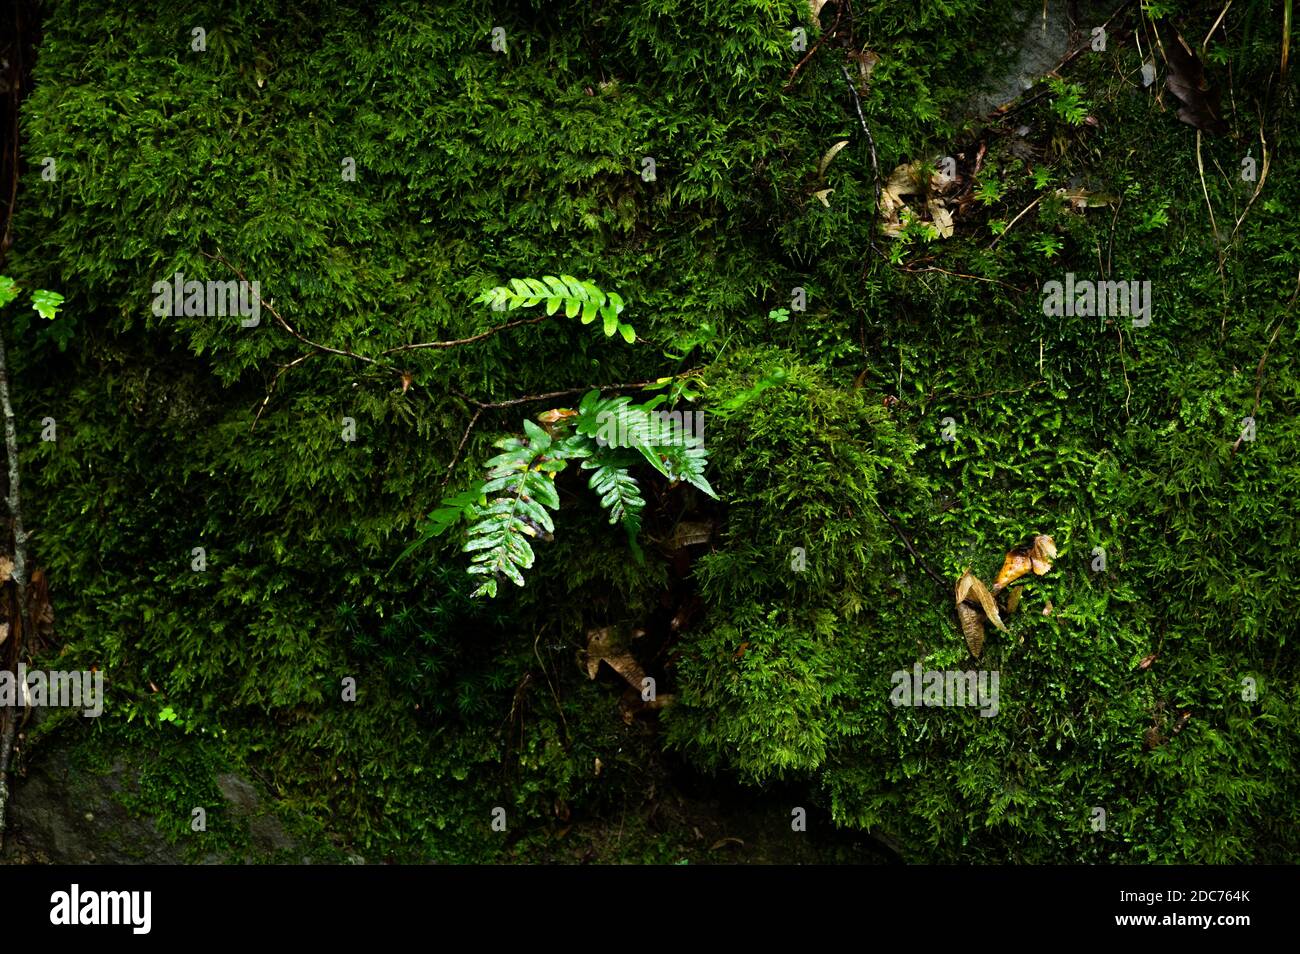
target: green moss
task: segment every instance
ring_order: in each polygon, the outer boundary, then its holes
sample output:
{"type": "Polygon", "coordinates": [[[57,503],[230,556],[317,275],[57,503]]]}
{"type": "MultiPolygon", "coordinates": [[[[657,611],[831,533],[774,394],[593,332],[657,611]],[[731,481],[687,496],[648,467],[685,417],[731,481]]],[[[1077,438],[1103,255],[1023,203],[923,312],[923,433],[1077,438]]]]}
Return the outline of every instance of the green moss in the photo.
{"type": "MultiPolygon", "coordinates": [[[[1008,22],[1013,3],[860,4],[841,36],[881,56],[861,100],[881,171],[986,143],[980,191],[950,239],[895,247],[873,234],[873,167],[842,72],[846,49],[829,39],[794,79],[790,29],[806,22],[806,3],[427,4],[139,4],[129,29],[111,5],[49,4],[25,128],[14,274],[67,296],[61,331],[24,330],[12,347],[27,506],[71,665],[98,665],[110,678],[107,724],[125,733],[168,706],[221,741],[164,726],[122,744],[163,746],[166,758],[145,776],[136,808],[150,812],[213,797],[214,771],[246,764],[286,806],[376,859],[482,861],[544,856],[563,810],[607,820],[655,800],[642,774],[666,742],[656,730],[619,719],[616,682],[589,681],[576,660],[592,626],[667,626],[672,601],[698,594],[704,610],[652,663],[678,701],[665,718],[667,743],[700,769],[797,784],[842,826],[890,833],[918,860],[1223,861],[1300,858],[1293,594],[1300,550],[1295,284],[1300,262],[1293,114],[1266,110],[1272,162],[1267,186],[1236,229],[1254,186],[1234,175],[1248,146],[1260,158],[1252,90],[1266,88],[1280,37],[1265,4],[1235,5],[1208,57],[1212,81],[1235,83],[1234,137],[1203,137],[1201,159],[1223,246],[1210,232],[1193,131],[1133,81],[1141,61],[1117,32],[1106,55],[1080,56],[1065,71],[1097,123],[1070,124],[1044,95],[992,132],[959,114],[997,43],[972,54],[971,24],[1008,22]],[[473,410],[457,394],[485,401],[695,372],[720,508],[659,485],[647,510],[644,568],[594,504],[561,483],[562,518],[524,588],[485,605],[470,600],[457,540],[388,569],[443,493],[470,486],[497,437],[548,404],[485,411],[444,483],[473,410]],[[570,271],[621,291],[642,342],[614,346],[571,321],[518,328],[469,347],[411,352],[389,370],[321,354],[273,378],[304,349],[266,313],[260,324],[151,314],[152,283],[172,276],[232,278],[204,253],[235,262],[304,336],[371,356],[408,342],[472,336],[500,320],[471,299],[507,275],[570,271]],[[992,633],[982,665],[1003,673],[999,717],[889,706],[892,671],[965,665],[946,589],[926,577],[881,508],[944,580],[970,566],[987,579],[1025,533],[1052,533],[1063,551],[1053,573],[1034,581],[1009,636],[992,633]],[[1042,314],[1042,283],[1101,272],[1153,283],[1151,327],[1042,314]],[[717,521],[712,546],[685,569],[661,543],[681,518],[717,521]],[[1054,193],[1077,185],[1124,201],[1075,211],[1054,193]],[[829,207],[813,197],[818,161],[842,138],[851,142],[827,169],[829,207]],[[1144,729],[1192,718],[1154,752],[1143,748],[1144,729]],[[1243,417],[1255,412],[1257,439],[1232,451],[1243,417]],[[489,829],[492,808],[507,808],[508,838],[489,829]],[[190,50],[193,24],[207,23],[207,52],[190,50]],[[43,416],[58,420],[58,442],[38,441],[43,416]],[[40,179],[42,157],[58,157],[57,181],[40,179]],[[1263,686],[1257,702],[1241,700],[1242,677],[1263,686]],[[1092,572],[1093,547],[1105,547],[1109,570],[1092,572]],[[1106,832],[1089,827],[1093,807],[1108,811],[1106,832]],[[343,679],[357,679],[357,702],[341,701],[343,679]],[[492,27],[505,28],[507,51],[492,52],[492,27]]],[[[1222,5],[1188,4],[1177,14],[1191,36],[1212,22],[1222,5]]],[[[214,846],[238,852],[245,836],[209,820],[214,846]]]]}

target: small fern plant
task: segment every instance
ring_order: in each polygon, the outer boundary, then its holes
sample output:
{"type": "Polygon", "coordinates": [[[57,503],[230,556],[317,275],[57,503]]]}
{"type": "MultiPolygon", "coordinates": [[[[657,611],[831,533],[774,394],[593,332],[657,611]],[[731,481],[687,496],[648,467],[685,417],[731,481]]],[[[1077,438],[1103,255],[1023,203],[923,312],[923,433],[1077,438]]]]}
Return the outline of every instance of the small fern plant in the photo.
{"type": "Polygon", "coordinates": [[[502,452],[488,461],[485,479],[477,489],[444,499],[421,527],[421,535],[404,553],[466,521],[469,525],[463,550],[472,554],[467,572],[480,581],[472,595],[495,597],[501,580],[524,586],[524,573],[535,564],[532,540],[551,540],[554,529],[552,514],[560,509],[555,477],[576,461],[582,471],[589,471],[588,486],[596,493],[612,524],[622,524],[637,561],[644,559],[636,543],[646,502],[632,468],[644,462],[671,482],[685,482],[718,499],[705,476],[707,456],[702,437],[690,432],[671,416],[657,411],[666,394],[635,405],[629,397],[603,397],[594,389],[583,397],[577,409],[557,408],[523,422],[523,434],[504,438],[494,445],[502,452]]]}
{"type": "Polygon", "coordinates": [[[558,277],[548,275],[541,278],[511,278],[508,286],[498,286],[482,292],[476,300],[499,311],[535,307],[545,302],[547,316],[552,316],[563,306],[567,318],[579,317],[584,325],[590,324],[600,315],[606,338],[618,333],[631,345],[637,338],[631,325],[620,320],[619,315],[624,311],[624,302],[618,294],[613,292],[606,293],[593,283],[565,275],[558,277]]]}

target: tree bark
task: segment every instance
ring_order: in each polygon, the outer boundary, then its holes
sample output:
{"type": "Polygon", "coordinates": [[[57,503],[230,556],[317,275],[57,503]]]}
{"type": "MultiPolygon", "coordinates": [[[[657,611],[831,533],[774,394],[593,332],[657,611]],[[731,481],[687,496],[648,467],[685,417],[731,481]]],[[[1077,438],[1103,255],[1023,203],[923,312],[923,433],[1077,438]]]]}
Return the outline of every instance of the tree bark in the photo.
{"type": "MultiPolygon", "coordinates": [[[[0,408],[4,416],[5,448],[8,467],[8,494],[6,500],[12,522],[14,567],[12,575],[16,588],[19,619],[16,626],[11,625],[12,644],[9,654],[16,664],[21,657],[23,640],[30,629],[29,609],[27,603],[27,535],[23,527],[20,496],[20,480],[17,433],[14,414],[10,398],[6,351],[2,333],[0,333],[0,408]]],[[[3,847],[9,794],[8,777],[19,719],[17,703],[20,697],[16,695],[13,705],[5,708],[3,730],[0,734],[0,848],[3,847]]],[[[16,687],[19,694],[23,687],[16,687]]]]}

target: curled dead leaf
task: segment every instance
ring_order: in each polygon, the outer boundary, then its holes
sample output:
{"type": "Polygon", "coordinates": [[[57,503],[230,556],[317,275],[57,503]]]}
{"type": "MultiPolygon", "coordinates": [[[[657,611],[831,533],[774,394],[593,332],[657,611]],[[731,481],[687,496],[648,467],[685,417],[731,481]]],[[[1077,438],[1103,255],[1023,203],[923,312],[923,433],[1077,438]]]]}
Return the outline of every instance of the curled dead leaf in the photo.
{"type": "Polygon", "coordinates": [[[556,408],[541,413],[537,415],[537,420],[544,425],[553,425],[558,422],[565,419],[577,416],[578,412],[576,410],[565,408],[556,408]]]}
{"type": "Polygon", "coordinates": [[[1142,659],[1137,666],[1138,670],[1145,670],[1149,668],[1158,657],[1159,653],[1152,653],[1142,659]]]}
{"type": "Polygon", "coordinates": [[[1050,571],[1052,563],[1058,553],[1052,537],[1048,535],[1037,535],[1028,543],[1014,548],[1008,552],[992,588],[993,593],[999,592],[1016,580],[1030,572],[1041,576],[1050,571]]]}
{"type": "Polygon", "coordinates": [[[957,604],[956,609],[960,627],[971,654],[977,658],[981,655],[985,636],[985,629],[983,617],[977,608],[965,602],[957,604]]]}
{"type": "Polygon", "coordinates": [[[993,592],[999,592],[1011,583],[1032,571],[1032,563],[1028,553],[1013,550],[1007,553],[1004,563],[996,578],[992,588],[993,592]]]}
{"type": "Polygon", "coordinates": [[[1080,187],[1067,189],[1061,188],[1056,190],[1056,195],[1068,203],[1071,208],[1076,211],[1085,209],[1116,205],[1118,197],[1112,193],[1092,192],[1080,187]]]}
{"type": "Polygon", "coordinates": [[[711,540],[714,527],[713,523],[709,521],[688,521],[682,520],[675,527],[670,542],[672,549],[676,550],[688,546],[704,544],[711,540]]]}
{"type": "Polygon", "coordinates": [[[1222,134],[1228,132],[1228,124],[1220,117],[1220,93],[1208,82],[1201,61],[1176,29],[1161,22],[1158,34],[1168,70],[1164,86],[1182,103],[1176,114],[1179,120],[1197,129],[1212,133],[1222,134]]]}
{"type": "Polygon", "coordinates": [[[1012,587],[1008,594],[1006,610],[1008,614],[1014,613],[1018,607],[1023,591],[1023,586],[1012,587]]]}
{"type": "Polygon", "coordinates": [[[1051,570],[1052,561],[1057,557],[1057,549],[1051,536],[1047,535],[1038,535],[1034,539],[1030,555],[1032,563],[1033,571],[1036,575],[1044,575],[1051,570]]]}
{"type": "Polygon", "coordinates": [[[823,156],[819,163],[817,173],[819,179],[823,178],[826,170],[829,165],[840,151],[848,145],[849,140],[840,140],[831,146],[823,156]]]}
{"type": "Polygon", "coordinates": [[[876,66],[881,60],[881,56],[870,50],[864,50],[859,54],[850,54],[850,58],[857,61],[864,91],[869,90],[871,74],[876,66]]]}
{"type": "Polygon", "coordinates": [[[1006,628],[1001,619],[997,605],[987,587],[976,577],[968,571],[958,581],[956,589],[956,602],[960,604],[973,600],[983,612],[984,616],[1000,630],[1005,632],[1006,628]]]}
{"type": "MultiPolygon", "coordinates": [[[[941,238],[948,238],[954,234],[954,212],[960,207],[960,196],[956,195],[963,180],[947,177],[938,167],[926,176],[923,162],[917,161],[899,165],[893,170],[882,188],[879,212],[882,230],[887,237],[898,237],[904,229],[903,211],[908,207],[907,196],[921,196],[925,201],[919,210],[914,207],[913,212],[922,212],[941,238]]],[[[932,160],[931,165],[939,167],[945,157],[939,156],[932,160]]]]}
{"type": "Polygon", "coordinates": [[[589,679],[595,679],[601,663],[604,662],[627,681],[629,685],[639,693],[642,688],[645,673],[631,653],[618,644],[612,627],[602,627],[588,631],[588,639],[586,669],[589,679]]]}
{"type": "Polygon", "coordinates": [[[931,216],[932,221],[941,238],[950,238],[954,232],[953,218],[951,213],[943,204],[931,198],[927,203],[931,216]]]}
{"type": "Polygon", "coordinates": [[[628,725],[633,724],[636,716],[662,709],[672,704],[675,700],[675,695],[670,693],[659,693],[653,699],[645,700],[638,689],[630,688],[624,692],[619,705],[623,722],[628,725]]]}

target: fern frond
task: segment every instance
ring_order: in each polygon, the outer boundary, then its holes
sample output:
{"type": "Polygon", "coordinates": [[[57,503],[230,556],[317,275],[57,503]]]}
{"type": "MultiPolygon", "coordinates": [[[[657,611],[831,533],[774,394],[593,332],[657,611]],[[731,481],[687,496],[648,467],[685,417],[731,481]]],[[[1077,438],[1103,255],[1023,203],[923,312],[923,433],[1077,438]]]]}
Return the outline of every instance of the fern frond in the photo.
{"type": "Polygon", "coordinates": [[[621,297],[615,292],[606,293],[591,281],[581,280],[568,275],[557,277],[548,275],[541,278],[511,278],[508,284],[485,290],[475,299],[479,303],[486,304],[497,310],[510,310],[535,307],[544,303],[547,316],[555,315],[562,307],[567,318],[580,317],[583,324],[591,324],[599,314],[602,319],[605,337],[611,337],[617,332],[629,343],[636,341],[634,328],[618,319],[625,306],[621,297]]]}
{"type": "Polygon", "coordinates": [[[478,510],[463,551],[474,552],[468,573],[487,577],[472,594],[496,596],[498,579],[505,578],[522,587],[524,583],[522,572],[533,567],[536,558],[528,539],[554,530],[553,520],[547,510],[559,510],[559,498],[554,486],[555,461],[548,461],[545,455],[551,447],[551,438],[543,429],[526,420],[527,440],[514,437],[498,441],[496,446],[504,451],[489,461],[487,479],[479,492],[485,495],[499,494],[478,510]]]}
{"type": "Polygon", "coordinates": [[[588,484],[600,497],[601,506],[609,512],[611,524],[621,522],[632,537],[639,533],[641,522],[640,513],[646,504],[638,483],[629,473],[628,467],[632,459],[626,455],[611,455],[603,458],[591,458],[583,461],[582,468],[593,471],[588,484]]]}
{"type": "Polygon", "coordinates": [[[662,474],[672,480],[684,480],[715,499],[716,495],[704,475],[708,460],[702,439],[678,426],[669,426],[658,409],[665,397],[660,395],[642,404],[634,405],[628,397],[604,398],[594,391],[588,393],[581,402],[576,420],[576,433],[594,439],[600,447],[635,449],[662,474]]]}
{"type": "Polygon", "coordinates": [[[686,435],[680,443],[659,446],[658,450],[664,460],[671,479],[685,481],[716,500],[718,496],[704,476],[708,461],[707,452],[704,448],[702,438],[686,435]]]}

